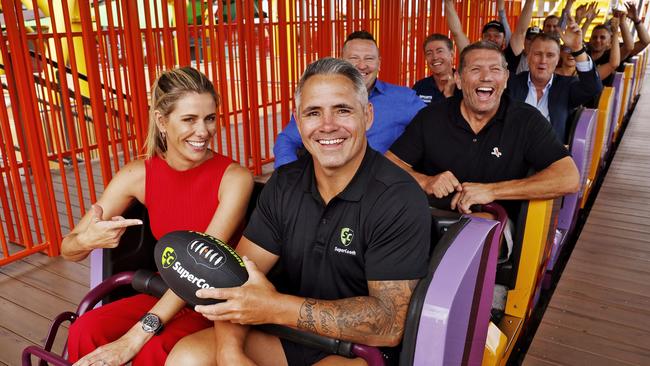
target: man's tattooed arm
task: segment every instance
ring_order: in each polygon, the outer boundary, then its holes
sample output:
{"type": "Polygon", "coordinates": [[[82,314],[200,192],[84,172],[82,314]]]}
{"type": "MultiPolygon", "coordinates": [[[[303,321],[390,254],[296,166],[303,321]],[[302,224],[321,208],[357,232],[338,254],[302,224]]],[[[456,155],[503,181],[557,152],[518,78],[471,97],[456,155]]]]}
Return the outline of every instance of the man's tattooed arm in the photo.
{"type": "Polygon", "coordinates": [[[419,280],[404,280],[400,281],[368,281],[369,296],[361,297],[356,297],[330,301],[307,298],[302,304],[296,324],[298,328],[329,337],[375,346],[396,346],[401,340],[404,328],[405,317],[412,292],[419,280]]]}

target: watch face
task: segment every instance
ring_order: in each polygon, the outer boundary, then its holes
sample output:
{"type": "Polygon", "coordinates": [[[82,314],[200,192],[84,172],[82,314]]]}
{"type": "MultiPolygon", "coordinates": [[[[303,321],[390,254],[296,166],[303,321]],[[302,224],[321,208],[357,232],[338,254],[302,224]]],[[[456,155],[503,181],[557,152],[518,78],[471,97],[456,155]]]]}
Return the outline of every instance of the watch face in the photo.
{"type": "Polygon", "coordinates": [[[159,317],[154,314],[149,313],[144,316],[141,320],[142,323],[142,327],[144,331],[150,333],[154,333],[158,331],[161,326],[161,323],[159,317]]]}

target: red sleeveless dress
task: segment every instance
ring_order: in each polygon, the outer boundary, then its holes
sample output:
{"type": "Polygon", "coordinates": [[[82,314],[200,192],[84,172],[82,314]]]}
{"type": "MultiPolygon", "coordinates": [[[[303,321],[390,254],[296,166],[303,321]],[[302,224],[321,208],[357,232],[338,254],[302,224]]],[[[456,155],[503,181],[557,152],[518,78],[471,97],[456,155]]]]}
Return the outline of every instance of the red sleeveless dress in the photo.
{"type": "MultiPolygon", "coordinates": [[[[191,230],[204,232],[212,219],[219,204],[218,193],[222,177],[226,169],[233,161],[229,158],[214,153],[213,157],[196,167],[185,171],[175,171],[159,156],[146,160],[145,205],[148,209],[153,235],[158,238],[169,232],[177,230],[191,230]]],[[[98,347],[116,340],[126,333],[140,318],[154,306],[159,299],[142,294],[116,301],[86,313],[74,322],[69,329],[68,345],[69,361],[74,362],[98,347]]],[[[184,308],[169,321],[161,333],[150,339],[132,361],[133,366],[148,366],[163,365],[174,344],[185,336],[211,326],[213,323],[191,309],[184,308]]]]}
{"type": "Polygon", "coordinates": [[[149,211],[152,232],[157,239],[169,232],[179,230],[191,230],[204,232],[212,219],[219,203],[218,198],[218,192],[225,169],[232,163],[231,159],[214,153],[213,158],[194,168],[184,171],[177,171],[173,169],[161,158],[155,157],[145,162],[146,168],[145,205],[149,211]]]}

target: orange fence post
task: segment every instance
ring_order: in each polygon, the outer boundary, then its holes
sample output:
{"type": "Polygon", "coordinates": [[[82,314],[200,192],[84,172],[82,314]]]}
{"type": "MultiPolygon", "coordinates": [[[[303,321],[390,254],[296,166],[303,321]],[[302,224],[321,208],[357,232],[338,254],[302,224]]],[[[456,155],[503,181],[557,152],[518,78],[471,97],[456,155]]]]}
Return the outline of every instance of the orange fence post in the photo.
{"type": "Polygon", "coordinates": [[[85,1],[79,1],[78,5],[81,19],[82,30],[83,48],[86,63],[93,123],[97,140],[100,163],[104,185],[108,184],[112,177],[110,165],[110,159],[108,151],[108,141],[106,117],[104,111],[105,104],[102,97],[99,67],[96,51],[96,35],[91,22],[90,5],[85,1]]]}
{"type": "MultiPolygon", "coordinates": [[[[137,149],[142,150],[147,133],[148,119],[148,114],[147,87],[144,78],[144,64],[141,35],[139,24],[138,10],[136,6],[136,2],[128,0],[121,0],[124,23],[125,44],[127,65],[126,72],[131,85],[131,98],[133,102],[133,120],[139,128],[136,128],[136,135],[137,149]]],[[[169,50],[171,46],[171,42],[169,42],[164,49],[169,50]]],[[[166,14],[166,9],[163,8],[163,14],[166,14]]]]}
{"type": "Polygon", "coordinates": [[[189,36],[188,34],[186,0],[173,0],[174,5],[175,19],[176,37],[178,57],[178,62],[179,66],[189,66],[191,61],[189,46],[189,36]]]}
{"type": "MultiPolygon", "coordinates": [[[[52,192],[47,188],[53,184],[45,164],[47,159],[43,148],[45,144],[42,131],[39,125],[40,119],[35,109],[37,105],[31,68],[31,63],[26,55],[28,50],[22,17],[22,6],[7,0],[2,0],[3,12],[6,24],[7,38],[10,45],[14,45],[11,57],[4,55],[3,60],[11,61],[11,65],[15,70],[15,74],[10,74],[7,67],[7,76],[15,80],[18,99],[13,99],[12,102],[16,107],[20,106],[21,116],[29,149],[23,157],[25,167],[29,166],[34,177],[34,183],[39,203],[39,214],[44,228],[45,238],[45,245],[50,244],[48,249],[50,255],[58,255],[58,245],[50,245],[61,241],[58,232],[59,221],[53,206],[55,201],[52,192]]],[[[25,207],[20,205],[20,229],[25,240],[24,244],[27,250],[32,249],[33,240],[25,207]]],[[[22,183],[17,175],[13,173],[14,185],[21,187],[22,183]]],[[[0,265],[6,262],[6,259],[0,259],[0,265]]],[[[8,257],[8,252],[4,251],[4,257],[8,257]]],[[[29,172],[25,168],[25,175],[28,176],[29,172]]],[[[34,223],[34,227],[38,227],[38,223],[34,223]]],[[[39,218],[35,214],[34,219],[39,218]]],[[[30,253],[27,251],[22,254],[30,253]]]]}

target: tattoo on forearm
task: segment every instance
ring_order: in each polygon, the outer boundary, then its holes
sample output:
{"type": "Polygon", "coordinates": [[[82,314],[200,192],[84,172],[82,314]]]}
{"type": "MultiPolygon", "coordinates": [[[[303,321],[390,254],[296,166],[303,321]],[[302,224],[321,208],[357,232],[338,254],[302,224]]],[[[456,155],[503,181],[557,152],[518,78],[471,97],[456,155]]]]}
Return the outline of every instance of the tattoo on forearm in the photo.
{"type": "Polygon", "coordinates": [[[308,331],[316,332],[316,324],[313,313],[314,313],[314,307],[318,302],[314,299],[307,298],[303,303],[300,310],[300,315],[297,323],[297,327],[303,329],[310,330],[308,331]]]}
{"type": "Polygon", "coordinates": [[[307,298],[301,306],[299,317],[296,324],[298,328],[328,336],[363,343],[377,343],[387,338],[400,337],[403,331],[405,318],[413,288],[417,285],[417,280],[403,281],[369,281],[370,296],[349,298],[333,301],[318,300],[307,298]]]}
{"type": "Polygon", "coordinates": [[[331,324],[335,324],[336,322],[334,315],[330,309],[324,309],[319,312],[320,323],[321,329],[324,334],[330,336],[336,336],[335,329],[331,328],[331,324]]]}

